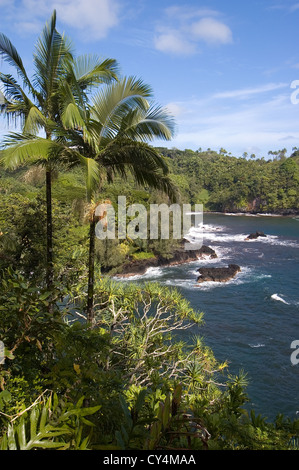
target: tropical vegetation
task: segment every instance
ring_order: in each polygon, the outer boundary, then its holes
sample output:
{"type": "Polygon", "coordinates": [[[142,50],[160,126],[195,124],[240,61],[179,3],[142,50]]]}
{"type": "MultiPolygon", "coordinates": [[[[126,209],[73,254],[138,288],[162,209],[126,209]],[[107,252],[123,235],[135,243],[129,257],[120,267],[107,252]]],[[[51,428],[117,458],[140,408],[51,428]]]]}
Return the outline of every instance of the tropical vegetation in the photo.
{"type": "Polygon", "coordinates": [[[0,179],[0,450],[58,449],[63,450],[176,450],[298,449],[299,422],[279,415],[273,423],[251,410],[246,390],[247,382],[246,371],[231,377],[227,362],[219,363],[201,336],[202,312],[196,312],[179,292],[154,283],[128,284],[116,281],[112,277],[128,259],[139,260],[161,255],[167,258],[180,243],[176,240],[99,240],[94,235],[97,205],[105,201],[115,205],[119,195],[126,195],[128,203],[139,202],[148,208],[149,204],[175,200],[202,202],[207,210],[243,209],[254,198],[261,198],[263,210],[298,210],[296,151],[292,157],[268,162],[230,157],[223,152],[197,152],[151,147],[152,138],[170,139],[174,128],[173,119],[162,109],[152,103],[152,90],[139,79],[119,76],[116,61],[88,56],[76,59],[67,39],[57,32],[55,12],[43,31],[34,56],[35,76],[29,80],[20,56],[8,38],[0,35],[0,53],[15,69],[22,84],[10,75],[0,73],[0,79],[4,85],[1,105],[4,115],[21,125],[21,131],[10,133],[2,142],[0,179]],[[284,200],[278,190],[279,183],[285,194],[284,200]],[[273,184],[277,170],[277,184],[273,184]]]}
{"type": "Polygon", "coordinates": [[[205,211],[236,212],[267,213],[288,215],[299,213],[299,154],[296,147],[292,152],[288,157],[286,149],[274,151],[269,150],[268,155],[259,158],[254,155],[249,156],[245,154],[241,157],[236,157],[229,154],[223,148],[218,151],[209,149],[193,151],[189,149],[184,150],[161,148],[158,149],[166,158],[172,175],[179,186],[183,199],[194,204],[203,204],[205,211]]]}

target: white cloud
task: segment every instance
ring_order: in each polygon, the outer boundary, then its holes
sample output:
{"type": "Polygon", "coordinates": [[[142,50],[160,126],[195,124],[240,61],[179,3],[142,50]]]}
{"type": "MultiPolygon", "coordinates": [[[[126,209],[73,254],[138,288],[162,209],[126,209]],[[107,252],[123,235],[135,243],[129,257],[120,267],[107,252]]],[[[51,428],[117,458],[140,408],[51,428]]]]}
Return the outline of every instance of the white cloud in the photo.
{"type": "Polygon", "coordinates": [[[178,117],[184,114],[186,111],[182,105],[178,103],[170,102],[172,103],[168,103],[165,107],[170,114],[175,117],[178,117]]]}
{"type": "MultiPolygon", "coordinates": [[[[49,18],[55,8],[57,10],[57,22],[74,28],[80,31],[82,40],[96,40],[106,37],[111,28],[115,27],[119,23],[120,5],[119,0],[23,0],[17,5],[10,0],[11,8],[6,11],[6,17],[10,17],[10,21],[20,33],[36,33],[43,27],[45,20],[49,18]]],[[[1,4],[8,5],[7,0],[0,0],[1,4]]]]}
{"type": "Polygon", "coordinates": [[[114,0],[57,0],[53,3],[53,7],[57,9],[60,21],[82,31],[83,35],[86,39],[101,39],[106,36],[109,30],[117,25],[119,20],[118,16],[120,7],[118,2],[114,0]]]}
{"type": "Polygon", "coordinates": [[[158,22],[157,31],[154,41],[156,49],[165,52],[188,55],[200,52],[200,44],[205,43],[209,45],[222,44],[228,44],[233,42],[233,35],[231,30],[222,20],[214,18],[222,16],[219,12],[209,9],[192,9],[185,6],[168,7],[165,11],[165,17],[158,22]]]}
{"type": "Polygon", "coordinates": [[[155,36],[154,42],[155,48],[163,52],[167,52],[176,54],[181,55],[189,55],[195,53],[196,48],[194,44],[187,40],[180,32],[176,31],[167,31],[163,32],[155,36]]]}
{"type": "Polygon", "coordinates": [[[208,43],[213,44],[227,44],[232,43],[232,32],[230,28],[225,24],[213,18],[203,18],[197,22],[196,22],[191,25],[191,31],[195,38],[201,39],[208,43]]]}

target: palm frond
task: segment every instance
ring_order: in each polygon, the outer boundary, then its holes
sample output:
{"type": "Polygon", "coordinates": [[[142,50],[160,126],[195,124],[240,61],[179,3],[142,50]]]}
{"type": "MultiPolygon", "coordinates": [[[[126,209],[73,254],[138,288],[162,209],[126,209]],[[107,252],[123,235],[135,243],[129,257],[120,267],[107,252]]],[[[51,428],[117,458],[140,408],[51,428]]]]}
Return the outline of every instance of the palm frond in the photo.
{"type": "Polygon", "coordinates": [[[123,118],[129,113],[131,109],[138,108],[147,112],[150,106],[148,100],[152,93],[150,87],[134,77],[129,77],[121,80],[106,87],[96,94],[92,101],[91,112],[91,118],[98,123],[98,133],[100,137],[105,137],[109,139],[113,138],[117,133],[121,125],[123,118]]]}
{"type": "Polygon", "coordinates": [[[171,179],[168,175],[168,167],[164,159],[154,148],[143,142],[138,142],[127,139],[128,140],[115,140],[102,151],[98,157],[99,165],[106,169],[109,183],[113,181],[113,177],[117,174],[126,179],[130,173],[139,185],[161,190],[168,195],[171,200],[175,201],[179,199],[179,195],[178,190],[171,179]]]}
{"type": "Polygon", "coordinates": [[[4,74],[0,72],[0,81],[2,82],[5,95],[5,96],[8,101],[21,100],[22,100],[25,95],[26,97],[26,95],[22,88],[17,81],[12,75],[8,74],[4,74]]]}
{"type": "Polygon", "coordinates": [[[17,50],[11,42],[7,36],[0,32],[0,56],[13,67],[15,68],[18,74],[26,85],[32,93],[33,88],[27,74],[21,58],[17,50]]]}
{"type": "Polygon", "coordinates": [[[48,139],[29,134],[11,133],[5,137],[2,143],[2,149],[0,153],[0,161],[6,168],[13,169],[21,165],[38,161],[48,161],[49,157],[55,151],[55,147],[59,149],[59,145],[48,139]]]}
{"type": "Polygon", "coordinates": [[[85,54],[78,57],[73,61],[72,66],[74,73],[75,78],[80,88],[84,91],[97,84],[103,84],[101,83],[109,84],[112,80],[117,79],[118,73],[118,65],[115,59],[107,59],[103,60],[96,55],[85,54]]]}
{"type": "Polygon", "coordinates": [[[36,106],[32,105],[30,108],[28,113],[25,119],[24,127],[23,130],[25,134],[34,134],[38,133],[39,130],[46,127],[47,125],[47,121],[45,117],[42,113],[36,106]]]}
{"type": "Polygon", "coordinates": [[[92,158],[88,158],[84,156],[78,152],[74,152],[74,156],[76,156],[80,162],[85,168],[86,172],[86,182],[87,198],[88,202],[91,202],[93,191],[100,185],[101,179],[101,175],[100,168],[96,160],[92,158]]]}
{"type": "Polygon", "coordinates": [[[4,74],[0,73],[0,80],[4,87],[5,104],[3,107],[3,111],[8,118],[20,119],[21,125],[23,125],[31,109],[35,106],[29,97],[13,76],[9,74],[4,74]]]}
{"type": "Polygon", "coordinates": [[[123,135],[132,139],[146,142],[147,141],[151,141],[156,138],[164,140],[169,140],[173,137],[175,129],[175,123],[173,118],[166,110],[159,106],[152,106],[145,112],[139,109],[135,109],[128,113],[123,119],[120,128],[119,135],[123,135]]]}
{"type": "Polygon", "coordinates": [[[7,106],[7,101],[1,90],[0,91],[0,113],[5,110],[6,104],[7,106]]]}
{"type": "Polygon", "coordinates": [[[73,129],[77,127],[84,128],[85,121],[83,115],[85,111],[83,106],[79,107],[76,101],[70,85],[65,79],[61,85],[60,84],[59,94],[61,114],[61,121],[65,129],[66,128],[73,129]]]}
{"type": "MultiPolygon", "coordinates": [[[[47,99],[52,98],[56,91],[61,78],[61,75],[65,73],[65,61],[72,60],[71,43],[56,30],[56,11],[54,11],[51,18],[50,24],[47,22],[40,37],[37,42],[34,57],[34,63],[35,67],[34,84],[39,90],[44,100],[47,99]]],[[[50,106],[47,102],[43,105],[50,106]]]]}

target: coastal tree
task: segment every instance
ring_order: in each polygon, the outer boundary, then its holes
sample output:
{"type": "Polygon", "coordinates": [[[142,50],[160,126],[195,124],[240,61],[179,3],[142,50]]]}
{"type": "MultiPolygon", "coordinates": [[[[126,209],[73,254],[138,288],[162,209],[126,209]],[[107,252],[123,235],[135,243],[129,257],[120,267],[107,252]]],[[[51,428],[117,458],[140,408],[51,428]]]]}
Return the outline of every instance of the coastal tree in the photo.
{"type": "Polygon", "coordinates": [[[103,60],[95,56],[82,56],[75,58],[70,41],[56,30],[56,14],[54,10],[50,22],[46,24],[36,45],[33,57],[34,74],[32,79],[29,78],[20,55],[12,43],[4,34],[0,34],[0,54],[8,64],[14,68],[17,78],[9,74],[0,73],[0,80],[3,85],[3,93],[1,103],[1,109],[8,118],[9,123],[13,122],[21,127],[21,133],[11,133],[6,137],[1,154],[1,162],[8,168],[14,168],[26,164],[42,164],[45,168],[47,219],[47,242],[46,283],[49,290],[53,283],[53,245],[52,198],[51,187],[54,169],[58,168],[62,162],[58,159],[56,140],[58,130],[70,125],[82,126],[82,115],[78,111],[78,106],[83,106],[87,99],[89,91],[96,85],[109,82],[117,77],[117,65],[115,60],[109,59],[103,60]]]}
{"type": "Polygon", "coordinates": [[[90,105],[86,108],[84,125],[82,129],[70,128],[60,137],[64,137],[65,153],[86,163],[86,178],[87,200],[91,208],[89,215],[89,253],[88,270],[87,317],[89,322],[93,322],[94,318],[93,304],[94,300],[95,235],[96,217],[96,205],[101,202],[100,195],[102,182],[106,180],[110,184],[116,175],[126,179],[130,174],[138,185],[162,190],[173,200],[177,199],[178,193],[168,174],[168,167],[164,159],[157,150],[147,143],[156,138],[168,140],[172,137],[174,129],[174,123],[171,115],[159,106],[151,105],[152,89],[141,80],[133,77],[125,77],[120,80],[101,89],[92,99],[90,105]]]}

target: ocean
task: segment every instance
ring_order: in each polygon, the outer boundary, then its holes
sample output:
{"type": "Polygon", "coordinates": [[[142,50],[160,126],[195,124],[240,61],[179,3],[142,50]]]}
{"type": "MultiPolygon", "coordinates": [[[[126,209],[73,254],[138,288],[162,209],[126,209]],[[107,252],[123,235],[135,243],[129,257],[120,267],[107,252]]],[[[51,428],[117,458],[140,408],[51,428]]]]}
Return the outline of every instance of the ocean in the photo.
{"type": "MultiPolygon", "coordinates": [[[[230,374],[237,374],[241,369],[246,373],[249,384],[246,390],[250,401],[247,406],[271,421],[280,413],[292,419],[299,417],[299,364],[294,364],[291,360],[293,341],[299,341],[299,218],[293,217],[235,215],[213,214],[203,215],[203,227],[194,227],[192,234],[203,232],[203,243],[216,251],[218,258],[211,260],[200,260],[187,264],[162,268],[150,268],[143,276],[131,278],[133,282],[139,280],[159,282],[179,289],[195,309],[204,313],[204,326],[200,326],[198,333],[220,362],[228,361],[230,374]],[[209,282],[197,284],[197,269],[202,266],[228,266],[228,264],[238,264],[242,269],[234,279],[224,283],[209,282]],[[261,230],[267,236],[252,240],[245,240],[248,234],[261,230]]],[[[190,330],[189,335],[195,334],[190,330]]]]}

